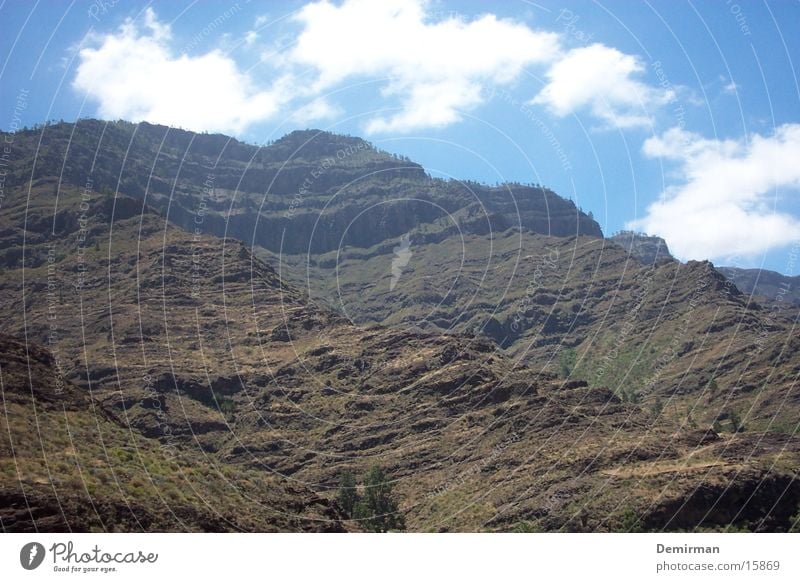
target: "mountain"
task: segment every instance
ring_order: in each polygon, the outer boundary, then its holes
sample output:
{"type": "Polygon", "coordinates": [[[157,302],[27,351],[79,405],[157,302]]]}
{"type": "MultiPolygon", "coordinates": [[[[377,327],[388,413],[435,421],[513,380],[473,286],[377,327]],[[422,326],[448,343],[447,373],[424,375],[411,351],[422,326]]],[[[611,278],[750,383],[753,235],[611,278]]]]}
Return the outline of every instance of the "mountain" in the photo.
{"type": "Polygon", "coordinates": [[[800,276],[788,276],[772,271],[761,269],[747,269],[732,267],[719,267],[718,270],[737,286],[744,293],[754,296],[759,301],[769,305],[785,305],[790,309],[800,305],[800,276]]]}
{"type": "Polygon", "coordinates": [[[484,233],[519,226],[558,236],[582,234],[603,236],[599,225],[569,202],[544,188],[512,184],[490,187],[472,182],[445,181],[429,177],[421,166],[378,150],[364,140],[315,130],[295,131],[264,148],[246,144],[222,135],[203,135],[156,125],[88,120],[46,126],[47,138],[39,144],[39,132],[20,132],[13,137],[21,159],[5,179],[8,188],[56,177],[65,183],[99,192],[120,192],[143,201],[191,233],[198,227],[202,233],[232,237],[277,253],[328,252],[343,244],[367,247],[423,224],[445,236],[460,231],[484,233]]]}
{"type": "Polygon", "coordinates": [[[794,408],[785,404],[795,400],[799,342],[790,314],[775,313],[751,301],[707,262],[664,261],[645,266],[616,244],[592,237],[548,237],[533,233],[510,230],[499,236],[472,235],[428,245],[411,235],[410,258],[399,281],[391,289],[393,252],[391,243],[368,250],[348,249],[290,263],[292,257],[282,257],[285,264],[307,275],[310,296],[327,300],[358,325],[379,324],[406,329],[434,330],[440,333],[472,333],[496,343],[504,352],[537,369],[587,381],[593,387],[610,389],[619,397],[655,407],[669,401],[671,413],[689,423],[714,424],[718,417],[740,414],[749,426],[792,432],[795,425],[794,408]]]}
{"type": "Polygon", "coordinates": [[[797,414],[798,339],[788,315],[763,308],[741,293],[708,263],[643,262],[603,234],[589,217],[544,187],[515,185],[495,187],[430,179],[418,165],[376,150],[360,139],[314,131],[296,132],[260,149],[223,136],[200,135],[156,126],[84,121],[18,133],[0,213],[0,309],[5,325],[0,341],[0,376],[3,392],[0,517],[4,531],[59,530],[361,531],[336,502],[341,473],[381,465],[390,478],[409,531],[603,531],[713,529],[787,530],[800,502],[797,414]]]}
{"type": "Polygon", "coordinates": [[[619,245],[629,252],[629,254],[647,265],[651,265],[661,261],[671,261],[675,260],[670,253],[666,241],[662,238],[632,231],[620,231],[607,239],[619,245]]]}

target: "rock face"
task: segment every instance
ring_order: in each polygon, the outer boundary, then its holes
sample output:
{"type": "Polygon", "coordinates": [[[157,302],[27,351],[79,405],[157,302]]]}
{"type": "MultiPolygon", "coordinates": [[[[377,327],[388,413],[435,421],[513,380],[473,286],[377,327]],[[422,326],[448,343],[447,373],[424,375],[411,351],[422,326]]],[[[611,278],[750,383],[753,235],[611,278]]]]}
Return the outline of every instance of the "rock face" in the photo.
{"type": "Polygon", "coordinates": [[[676,260],[670,254],[666,241],[662,238],[632,231],[621,231],[607,239],[619,245],[631,255],[646,265],[653,265],[659,262],[670,261],[676,260]]]}
{"type": "MultiPolygon", "coordinates": [[[[328,252],[346,244],[366,248],[424,225],[433,230],[484,232],[518,226],[553,236],[587,235],[602,237],[599,224],[548,189],[514,184],[491,187],[472,182],[445,181],[429,177],[421,166],[381,151],[362,139],[313,130],[296,131],[264,147],[248,145],[222,135],[201,135],[157,125],[86,121],[48,126],[35,164],[32,168],[34,183],[57,175],[66,183],[100,192],[118,192],[140,200],[166,215],[170,221],[188,230],[236,238],[278,253],[328,252]]],[[[24,132],[14,135],[20,150],[37,152],[38,132],[24,132]]],[[[7,176],[7,186],[21,185],[32,176],[19,169],[7,176]]]]}
{"type": "Polygon", "coordinates": [[[501,189],[483,188],[486,216],[458,197],[459,183],[435,183],[431,190],[450,216],[429,221],[399,211],[373,226],[346,218],[366,201],[416,189],[427,179],[419,166],[370,149],[355,138],[326,137],[313,152],[304,145],[318,132],[297,132],[261,150],[218,136],[201,136],[149,126],[109,125],[98,173],[87,183],[81,159],[94,153],[95,121],[71,141],[65,179],[48,174],[66,145],[59,126],[34,169],[31,134],[16,135],[20,153],[0,215],[0,238],[6,262],[0,276],[0,371],[4,396],[0,424],[0,522],[4,530],[247,531],[359,531],[359,523],[344,519],[335,501],[340,474],[380,464],[390,477],[408,528],[417,531],[606,531],[736,527],[783,532],[799,500],[796,480],[800,451],[793,435],[797,410],[798,339],[786,317],[752,304],[707,263],[640,262],[618,245],[610,243],[567,203],[553,197],[542,216],[536,198],[556,195],[534,187],[514,223],[501,189]],[[239,212],[240,220],[293,220],[304,213],[329,221],[318,243],[314,229],[282,233],[277,239],[299,252],[275,254],[270,231],[254,247],[251,231],[232,226],[223,239],[210,227],[240,195],[251,165],[261,172],[242,193],[260,192],[270,211],[239,212]],[[336,191],[357,157],[377,174],[352,201],[339,202],[336,191]],[[291,215],[294,188],[304,172],[350,146],[357,150],[316,176],[291,215]],[[146,197],[135,187],[148,179],[127,169],[152,163],[158,168],[146,197]],[[116,194],[103,191],[102,181],[120,171],[125,189],[116,194]],[[213,190],[202,183],[219,156],[213,190]],[[329,232],[348,237],[357,232],[341,250],[329,232]],[[163,197],[176,188],[168,213],[163,197]],[[284,175],[279,166],[306,169],[284,175]]]}
{"type": "Polygon", "coordinates": [[[720,414],[747,409],[749,427],[792,426],[791,413],[779,403],[792,399],[793,379],[798,367],[798,338],[792,327],[792,313],[765,309],[742,293],[708,262],[657,261],[646,266],[618,245],[590,237],[551,237],[510,230],[499,236],[471,235],[430,244],[412,232],[409,261],[392,288],[392,246],[355,249],[315,257],[282,257],[284,273],[301,272],[312,297],[329,303],[359,325],[376,324],[441,333],[473,333],[494,343],[505,352],[539,369],[588,381],[595,388],[610,388],[619,396],[651,407],[667,401],[692,411],[691,421],[712,424],[720,414]]]}
{"type": "Polygon", "coordinates": [[[719,271],[745,294],[752,295],[759,301],[771,305],[784,306],[790,309],[800,304],[800,276],[788,276],[772,271],[760,269],[745,269],[733,267],[717,267],[719,271]]]}

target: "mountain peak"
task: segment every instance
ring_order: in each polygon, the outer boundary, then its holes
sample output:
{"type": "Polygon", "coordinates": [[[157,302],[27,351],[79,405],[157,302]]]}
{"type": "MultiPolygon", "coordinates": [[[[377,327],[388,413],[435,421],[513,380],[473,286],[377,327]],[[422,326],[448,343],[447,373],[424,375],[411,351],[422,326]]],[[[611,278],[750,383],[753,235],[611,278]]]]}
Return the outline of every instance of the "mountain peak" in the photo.
{"type": "Polygon", "coordinates": [[[663,238],[644,233],[627,230],[623,230],[611,236],[608,240],[624,248],[630,255],[639,260],[644,264],[651,265],[657,262],[668,261],[675,261],[674,257],[670,253],[666,242],[663,238]]]}

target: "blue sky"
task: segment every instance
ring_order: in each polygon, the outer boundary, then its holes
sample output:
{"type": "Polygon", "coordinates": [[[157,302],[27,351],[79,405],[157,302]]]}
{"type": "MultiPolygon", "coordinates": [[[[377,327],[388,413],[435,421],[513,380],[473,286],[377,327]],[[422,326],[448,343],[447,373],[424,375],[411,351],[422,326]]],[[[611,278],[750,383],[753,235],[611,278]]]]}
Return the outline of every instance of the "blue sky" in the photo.
{"type": "Polygon", "coordinates": [[[432,174],[490,182],[513,181],[543,183],[592,212],[607,234],[627,227],[663,236],[681,259],[712,259],[716,264],[767,268],[796,276],[800,217],[800,96],[796,64],[800,51],[800,3],[792,1],[531,2],[516,0],[500,3],[401,0],[213,3],[209,2],[6,2],[0,3],[0,125],[5,131],[51,119],[90,117],[152,121],[192,129],[227,133],[260,144],[297,128],[314,127],[363,136],[383,148],[422,163],[432,174]]]}

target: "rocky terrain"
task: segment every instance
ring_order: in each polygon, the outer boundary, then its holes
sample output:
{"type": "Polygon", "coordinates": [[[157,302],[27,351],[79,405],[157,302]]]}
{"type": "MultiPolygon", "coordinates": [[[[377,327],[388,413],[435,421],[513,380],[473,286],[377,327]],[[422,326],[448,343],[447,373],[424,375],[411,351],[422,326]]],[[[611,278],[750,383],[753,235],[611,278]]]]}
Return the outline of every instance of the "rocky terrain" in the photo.
{"type": "MultiPolygon", "coordinates": [[[[792,309],[800,304],[800,276],[790,276],[764,269],[752,269],[724,266],[717,266],[716,270],[722,274],[744,294],[751,295],[759,303],[772,307],[792,309]]],[[[630,231],[622,231],[608,238],[608,240],[618,244],[628,251],[631,256],[648,265],[664,261],[674,261],[666,243],[662,238],[630,231]]],[[[786,268],[793,269],[794,261],[790,260],[786,268]]]]}
{"type": "Polygon", "coordinates": [[[795,314],[765,308],[730,284],[711,264],[636,259],[631,248],[603,238],[598,225],[571,203],[538,186],[509,185],[497,187],[433,180],[417,165],[376,150],[360,139],[317,132],[296,132],[261,149],[228,139],[152,126],[88,121],[15,134],[15,160],[0,208],[0,313],[5,324],[0,342],[0,378],[2,382],[0,520],[4,531],[120,530],[360,531],[363,525],[346,517],[336,499],[340,474],[380,465],[390,477],[407,529],[417,531],[598,531],[732,529],[784,531],[792,527],[800,501],[797,380],[800,366],[795,314]]]}
{"type": "MultiPolygon", "coordinates": [[[[168,441],[146,438],[119,418],[127,412],[122,397],[115,403],[105,402],[58,376],[57,367],[50,352],[30,342],[24,343],[4,335],[0,336],[0,372],[4,413],[0,421],[0,523],[4,532],[135,531],[344,531],[339,510],[329,501],[297,483],[289,483],[267,473],[220,462],[198,450],[170,445],[168,441]]],[[[154,411],[156,399],[139,403],[154,411]]]]}
{"type": "Polygon", "coordinates": [[[509,355],[535,369],[586,381],[593,387],[610,389],[621,398],[655,408],[670,403],[664,412],[691,424],[711,425],[734,414],[749,426],[791,432],[795,429],[796,384],[800,343],[795,330],[796,314],[767,309],[743,294],[709,263],[665,261],[645,266],[618,245],[593,237],[553,237],[511,230],[496,236],[471,235],[434,244],[411,244],[411,257],[399,282],[391,289],[391,245],[364,250],[348,249],[311,259],[306,267],[301,258],[283,257],[298,270],[308,271],[311,297],[327,298],[356,324],[376,324],[449,333],[473,333],[498,345],[509,355]]]}
{"type": "Polygon", "coordinates": [[[673,261],[674,259],[670,253],[666,241],[660,237],[648,235],[631,231],[621,231],[607,238],[608,240],[619,245],[627,251],[632,256],[638,259],[646,265],[653,265],[659,262],[668,261],[673,261]]]}
{"type": "Polygon", "coordinates": [[[742,292],[753,296],[757,300],[770,306],[779,305],[785,306],[790,309],[795,309],[800,303],[800,276],[788,276],[772,271],[761,269],[746,269],[731,267],[720,267],[718,270],[736,285],[742,292]]]}
{"type": "Polygon", "coordinates": [[[445,181],[429,177],[421,166],[383,152],[362,139],[313,130],[292,132],[266,147],[248,145],[223,135],[197,134],[156,125],[84,120],[77,123],[47,126],[47,139],[39,145],[39,132],[15,134],[16,151],[21,158],[6,178],[7,189],[57,176],[61,183],[102,192],[120,192],[143,201],[192,233],[198,227],[203,233],[232,237],[277,253],[326,252],[347,245],[367,247],[423,224],[443,237],[462,231],[482,233],[517,225],[558,236],[581,234],[603,235],[597,223],[568,202],[545,188],[512,184],[490,187],[472,182],[445,181]]]}

